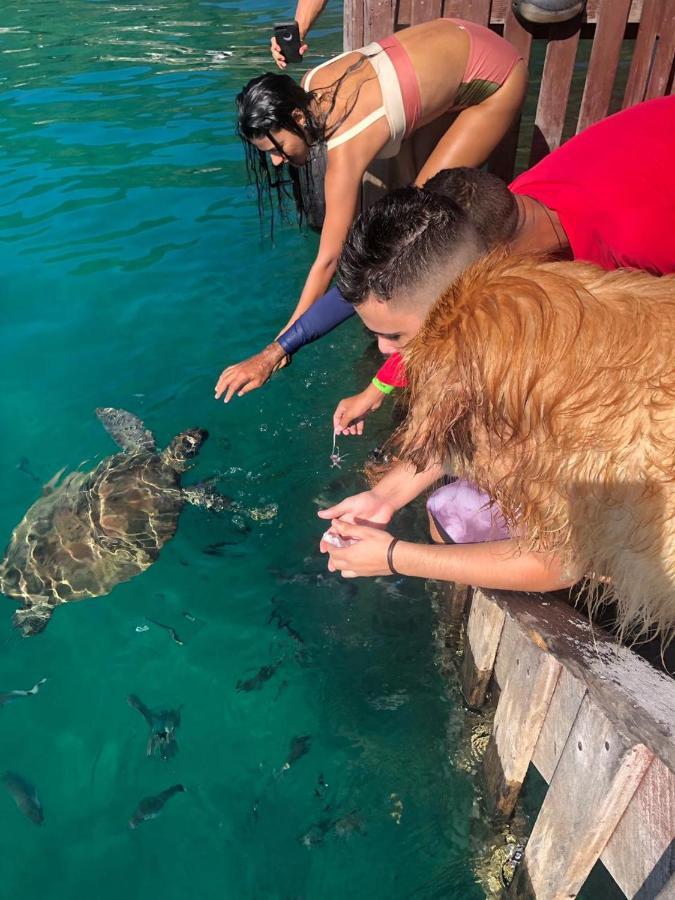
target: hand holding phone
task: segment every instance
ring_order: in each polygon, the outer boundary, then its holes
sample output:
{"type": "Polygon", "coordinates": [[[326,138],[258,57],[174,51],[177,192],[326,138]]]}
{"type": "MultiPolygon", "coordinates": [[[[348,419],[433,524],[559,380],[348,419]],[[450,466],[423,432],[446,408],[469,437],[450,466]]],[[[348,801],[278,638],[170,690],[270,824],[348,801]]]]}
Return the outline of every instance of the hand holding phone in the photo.
{"type": "Polygon", "coordinates": [[[302,61],[301,46],[301,40],[297,21],[293,21],[276,23],[274,27],[274,38],[272,42],[272,52],[276,62],[282,68],[288,63],[296,63],[302,61]],[[281,58],[280,60],[274,50],[274,41],[276,41],[281,58]]]}

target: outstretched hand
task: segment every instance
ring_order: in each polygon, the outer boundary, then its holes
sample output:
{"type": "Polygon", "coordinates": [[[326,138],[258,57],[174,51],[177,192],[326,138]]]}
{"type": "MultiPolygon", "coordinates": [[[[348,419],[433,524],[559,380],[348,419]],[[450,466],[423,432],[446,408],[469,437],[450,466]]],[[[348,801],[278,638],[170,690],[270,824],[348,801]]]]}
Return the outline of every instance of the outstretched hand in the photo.
{"type": "Polygon", "coordinates": [[[228,403],[235,394],[240,397],[251,391],[260,387],[268,381],[274,371],[289,359],[279,344],[273,343],[257,354],[241,362],[226,368],[221,374],[215,387],[215,399],[220,399],[224,393],[224,402],[228,403]]]}
{"type": "Polygon", "coordinates": [[[339,519],[347,523],[365,524],[380,528],[388,524],[396,511],[393,504],[379,495],[373,489],[346,498],[339,503],[327,509],[318,511],[318,516],[323,519],[339,519]]]}
{"type": "Polygon", "coordinates": [[[346,578],[382,576],[392,574],[387,561],[387,553],[393,538],[391,534],[379,528],[352,524],[335,519],[331,524],[331,532],[338,534],[345,540],[351,539],[355,542],[348,546],[338,547],[323,541],[319,544],[321,552],[328,553],[328,571],[338,571],[346,578]]]}
{"type": "Polygon", "coordinates": [[[376,388],[372,390],[370,386],[358,394],[342,399],[338,404],[333,415],[333,429],[336,434],[351,435],[359,435],[363,434],[365,418],[372,412],[378,409],[382,405],[385,395],[376,388]]]}

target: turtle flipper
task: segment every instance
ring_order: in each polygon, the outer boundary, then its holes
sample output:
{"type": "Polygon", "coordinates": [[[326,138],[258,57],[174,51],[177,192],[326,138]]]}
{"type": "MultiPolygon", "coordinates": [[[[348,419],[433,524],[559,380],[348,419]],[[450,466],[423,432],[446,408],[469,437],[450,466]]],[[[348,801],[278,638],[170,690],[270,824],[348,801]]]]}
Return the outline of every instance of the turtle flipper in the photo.
{"type": "Polygon", "coordinates": [[[206,481],[182,489],[182,494],[186,502],[195,506],[217,511],[222,511],[230,507],[232,501],[230,498],[221,494],[215,490],[210,482],[206,481]]]}
{"type": "Polygon", "coordinates": [[[137,452],[143,450],[150,452],[154,452],[156,448],[154,437],[139,418],[125,410],[110,408],[96,408],[96,415],[108,433],[121,449],[128,452],[137,452]]]}
{"type": "Polygon", "coordinates": [[[13,623],[22,633],[25,638],[42,632],[49,622],[54,608],[46,604],[40,604],[38,605],[28,606],[17,609],[13,617],[13,623]]]}

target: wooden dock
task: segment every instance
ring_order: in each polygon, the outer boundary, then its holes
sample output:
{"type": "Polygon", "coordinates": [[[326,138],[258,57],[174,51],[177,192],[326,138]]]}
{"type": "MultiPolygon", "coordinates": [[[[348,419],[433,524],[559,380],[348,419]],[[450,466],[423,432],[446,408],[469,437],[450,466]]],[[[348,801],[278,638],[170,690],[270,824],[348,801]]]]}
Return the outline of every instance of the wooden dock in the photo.
{"type": "Polygon", "coordinates": [[[346,0],[344,7],[344,48],[354,49],[409,26],[442,16],[461,18],[488,26],[511,41],[529,62],[535,42],[543,42],[545,57],[541,77],[532,81],[526,105],[535,108],[533,127],[521,130],[518,122],[490,159],[490,169],[507,181],[513,177],[519,143],[524,166],[534,164],[568,137],[605,117],[609,113],[645,100],[672,92],[675,51],[675,0],[588,0],[586,12],[580,20],[556,26],[536,26],[521,22],[513,12],[510,0],[346,0]],[[577,96],[572,90],[575,68],[590,44],[590,49],[583,91],[577,96]],[[622,71],[627,64],[627,77],[622,71]]]}
{"type": "MultiPolygon", "coordinates": [[[[511,887],[510,896],[557,900],[576,896],[596,862],[600,859],[626,897],[646,900],[675,898],[675,682],[608,636],[564,602],[544,596],[474,590],[466,628],[462,680],[464,696],[471,707],[483,704],[489,684],[498,695],[492,735],[483,762],[485,782],[497,813],[511,815],[530,764],[534,764],[549,786],[511,887]]],[[[448,598],[458,604],[457,591],[448,598]]]]}

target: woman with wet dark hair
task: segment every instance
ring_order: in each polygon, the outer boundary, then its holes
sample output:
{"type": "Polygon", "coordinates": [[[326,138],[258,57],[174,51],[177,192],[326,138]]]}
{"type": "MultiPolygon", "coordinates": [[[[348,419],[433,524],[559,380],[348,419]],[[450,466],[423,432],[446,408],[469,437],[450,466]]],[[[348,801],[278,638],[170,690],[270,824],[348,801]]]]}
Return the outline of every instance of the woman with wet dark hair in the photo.
{"type": "Polygon", "coordinates": [[[438,137],[429,151],[418,158],[416,184],[420,185],[443,168],[481,165],[500,141],[519,112],[527,87],[527,69],[515,48],[489,29],[462,20],[440,19],[413,27],[362,49],[341,54],[307,73],[300,84],[285,74],[265,74],[250,81],[237,98],[239,133],[245,144],[249,174],[257,187],[261,212],[282,203],[284,194],[291,193],[301,219],[307,215],[307,197],[322,192],[325,208],[320,246],[289,325],[328,289],[348,229],[356,215],[363,175],[374,159],[396,157],[404,140],[434,122],[438,137]],[[312,185],[312,173],[323,156],[326,173],[316,176],[322,183],[312,185]],[[456,113],[450,125],[441,119],[449,112],[456,113]],[[288,179],[276,174],[283,165],[289,171],[288,179]]]}

